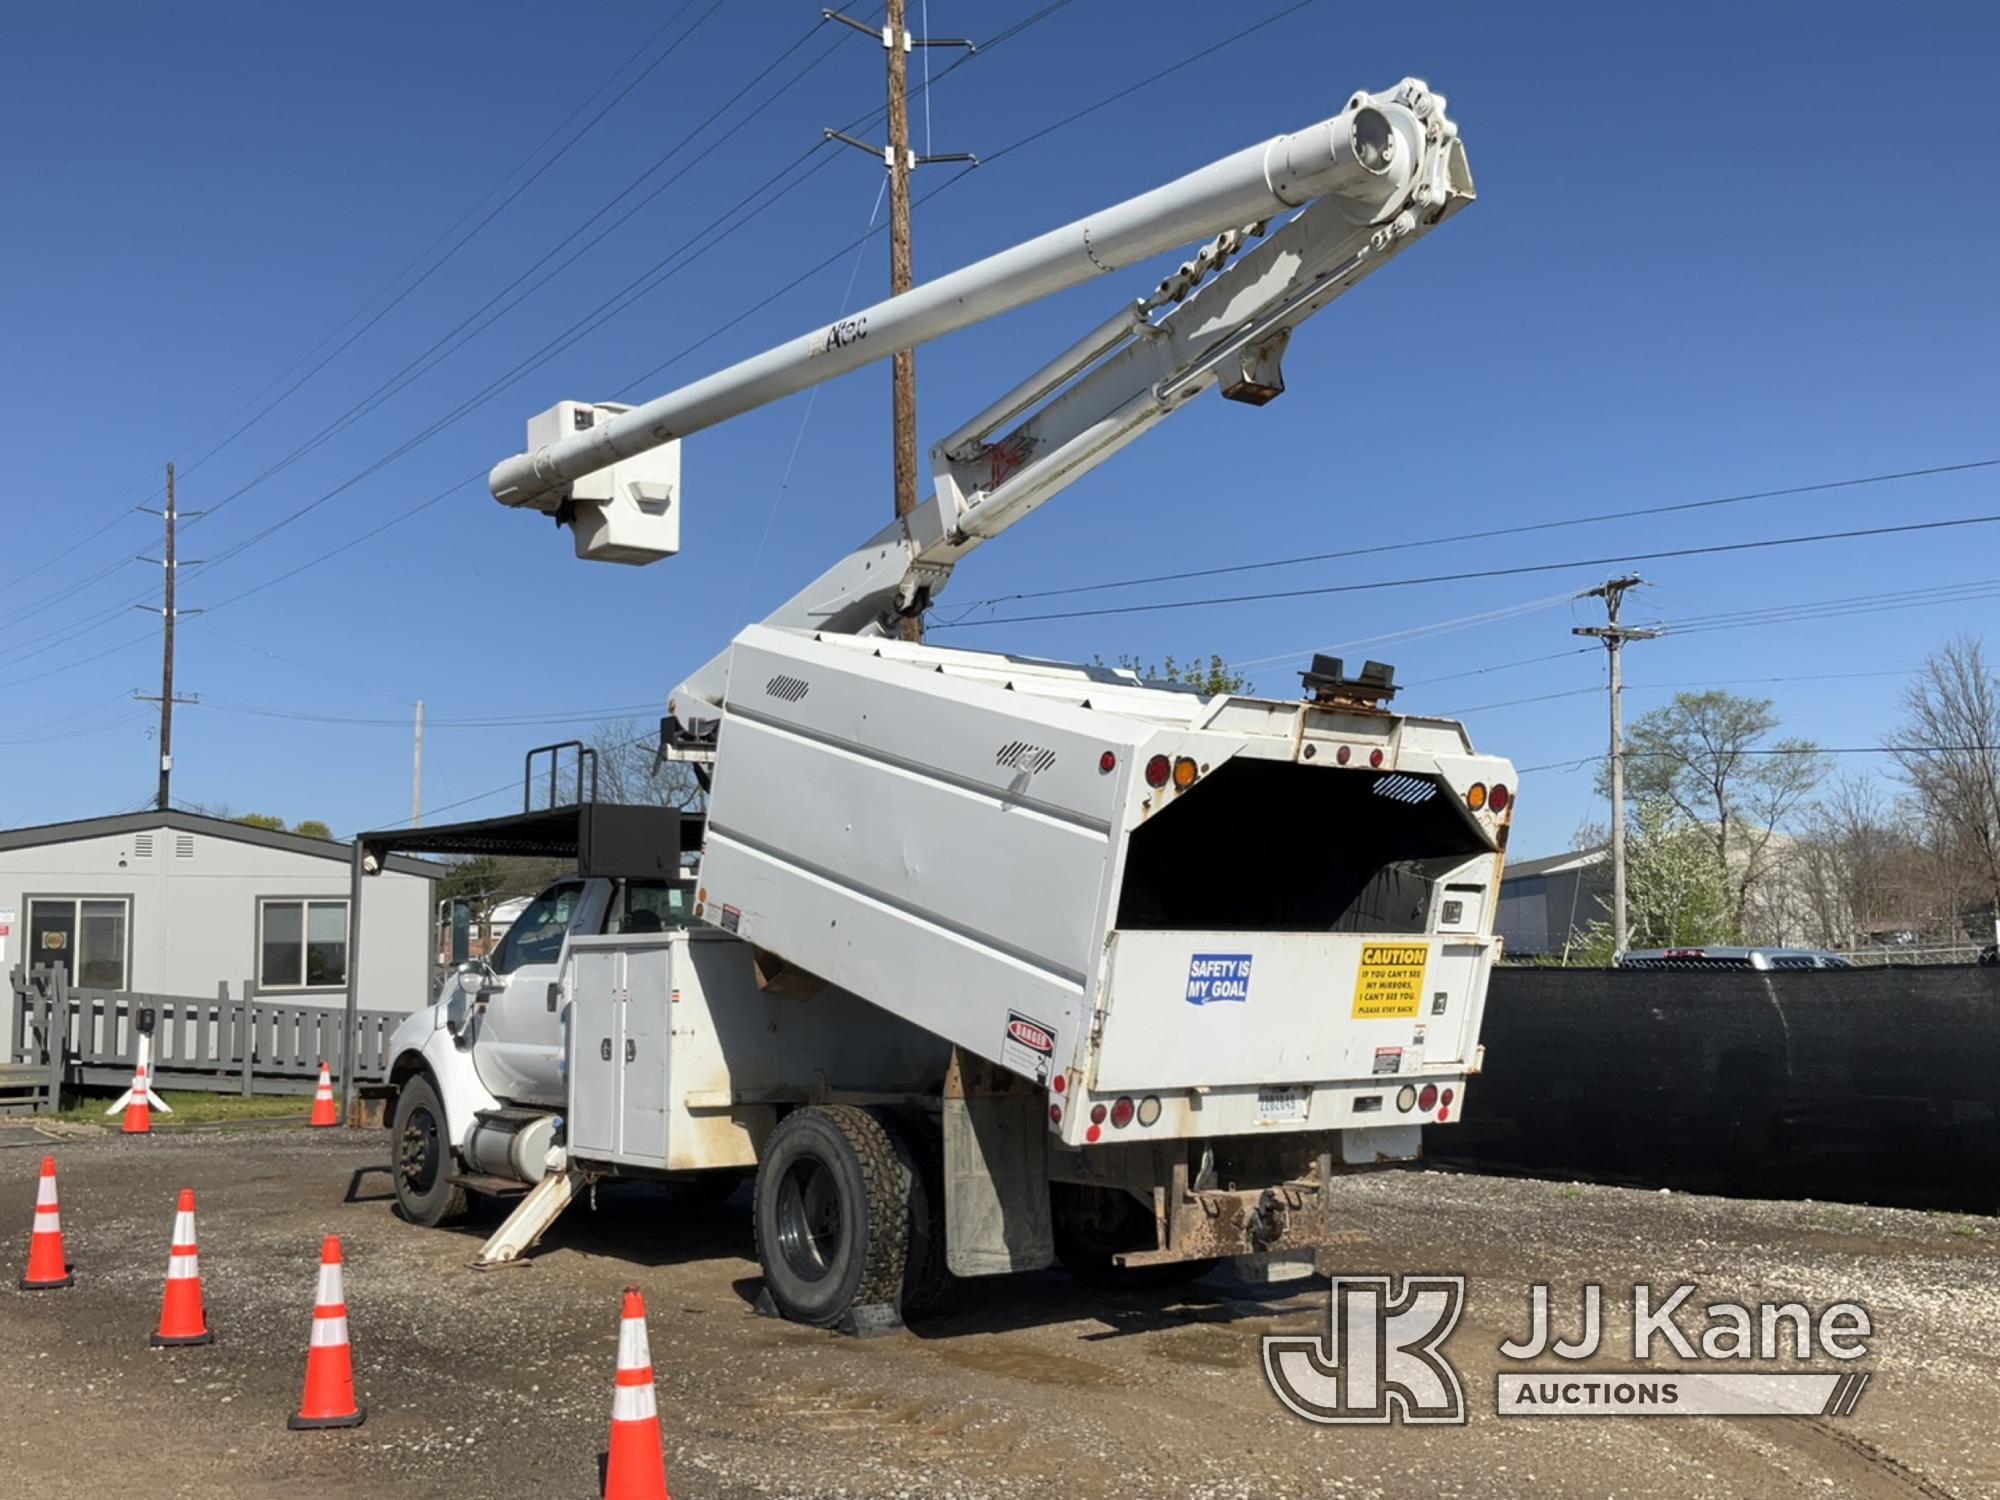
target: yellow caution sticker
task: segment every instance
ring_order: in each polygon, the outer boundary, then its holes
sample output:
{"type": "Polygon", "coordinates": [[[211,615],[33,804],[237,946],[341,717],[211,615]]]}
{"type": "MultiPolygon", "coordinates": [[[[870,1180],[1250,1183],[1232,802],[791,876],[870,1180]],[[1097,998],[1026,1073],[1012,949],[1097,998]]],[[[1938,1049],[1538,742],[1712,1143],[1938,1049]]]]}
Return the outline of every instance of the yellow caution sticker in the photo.
{"type": "Polygon", "coordinates": [[[1351,1016],[1356,1020],[1409,1019],[1419,1015],[1429,948],[1425,943],[1387,943],[1363,945],[1351,1016]]]}

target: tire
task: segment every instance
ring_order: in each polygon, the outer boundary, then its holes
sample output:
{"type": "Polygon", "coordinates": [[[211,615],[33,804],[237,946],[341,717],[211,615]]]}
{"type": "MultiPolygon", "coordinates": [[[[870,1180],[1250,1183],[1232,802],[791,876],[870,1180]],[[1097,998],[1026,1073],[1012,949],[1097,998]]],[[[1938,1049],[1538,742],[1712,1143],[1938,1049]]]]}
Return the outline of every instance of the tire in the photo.
{"type": "Polygon", "coordinates": [[[941,1130],[937,1121],[916,1112],[897,1115],[888,1122],[892,1142],[910,1176],[910,1241],[903,1284],[902,1305],[905,1313],[919,1313],[935,1309],[948,1298],[954,1279],[948,1269],[946,1254],[946,1229],[941,1130]]]}
{"type": "Polygon", "coordinates": [[[1137,1200],[1124,1191],[1059,1183],[1051,1185],[1055,1255],[1067,1273],[1081,1285],[1111,1289],[1164,1289],[1197,1280],[1219,1266],[1219,1258],[1201,1258],[1135,1267],[1119,1266],[1112,1257],[1121,1252],[1153,1248],[1157,1235],[1152,1221],[1137,1200]]]}
{"type": "Polygon", "coordinates": [[[865,1110],[850,1104],[805,1107],[788,1114],[773,1131],[757,1170],[753,1200],[753,1236],[767,1288],[781,1313],[792,1321],[823,1327],[836,1325],[857,1307],[879,1305],[900,1310],[910,1234],[910,1174],[882,1122],[865,1110]]]}
{"type": "Polygon", "coordinates": [[[445,1112],[431,1075],[421,1072],[407,1079],[399,1091],[392,1123],[390,1167],[399,1212],[406,1221],[432,1229],[465,1219],[470,1203],[465,1189],[449,1181],[453,1163],[445,1112]]]}

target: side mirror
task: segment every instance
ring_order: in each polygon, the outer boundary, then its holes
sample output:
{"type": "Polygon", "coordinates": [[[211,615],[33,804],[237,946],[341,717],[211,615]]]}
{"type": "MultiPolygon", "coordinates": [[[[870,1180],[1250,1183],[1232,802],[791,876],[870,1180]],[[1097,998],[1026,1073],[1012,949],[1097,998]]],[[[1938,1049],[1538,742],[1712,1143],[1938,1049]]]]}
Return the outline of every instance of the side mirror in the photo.
{"type": "Polygon", "coordinates": [[[464,1030],[467,1004],[463,988],[454,992],[445,1007],[444,1024],[449,1034],[455,1038],[459,1037],[464,1030]]]}
{"type": "Polygon", "coordinates": [[[547,985],[546,1001],[547,1011],[552,1014],[557,1012],[560,1006],[562,989],[560,982],[552,982],[547,985]]]}

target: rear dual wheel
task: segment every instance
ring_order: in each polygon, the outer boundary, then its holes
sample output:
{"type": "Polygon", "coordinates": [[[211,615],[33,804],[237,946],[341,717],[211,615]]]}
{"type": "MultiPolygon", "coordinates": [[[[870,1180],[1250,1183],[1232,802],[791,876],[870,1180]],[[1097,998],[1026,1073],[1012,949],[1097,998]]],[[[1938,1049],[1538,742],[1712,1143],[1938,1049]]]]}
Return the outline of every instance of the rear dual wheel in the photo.
{"type": "Polygon", "coordinates": [[[909,1127],[898,1128],[871,1111],[850,1104],[803,1107],[787,1115],[774,1130],[758,1166],[753,1199],[753,1233],[767,1288],[779,1311],[790,1320],[817,1326],[839,1325],[857,1309],[873,1307],[898,1313],[934,1294],[943,1278],[942,1201],[928,1157],[912,1150],[909,1127]]]}

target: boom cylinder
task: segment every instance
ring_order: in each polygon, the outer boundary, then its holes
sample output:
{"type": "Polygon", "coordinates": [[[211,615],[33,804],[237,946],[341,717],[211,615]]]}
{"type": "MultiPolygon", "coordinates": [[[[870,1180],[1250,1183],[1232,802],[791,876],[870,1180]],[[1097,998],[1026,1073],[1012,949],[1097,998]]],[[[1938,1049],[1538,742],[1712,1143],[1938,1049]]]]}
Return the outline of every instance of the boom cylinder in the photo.
{"type": "Polygon", "coordinates": [[[573,480],[897,353],[1209,235],[1254,223],[1331,194],[1357,224],[1380,221],[1401,210],[1418,176],[1425,134],[1412,105],[1427,95],[1414,79],[1388,94],[1355,96],[1341,115],[1244,149],[1185,176],[812,331],[554,443],[503,461],[490,474],[491,493],[504,504],[553,509],[573,480]]]}

